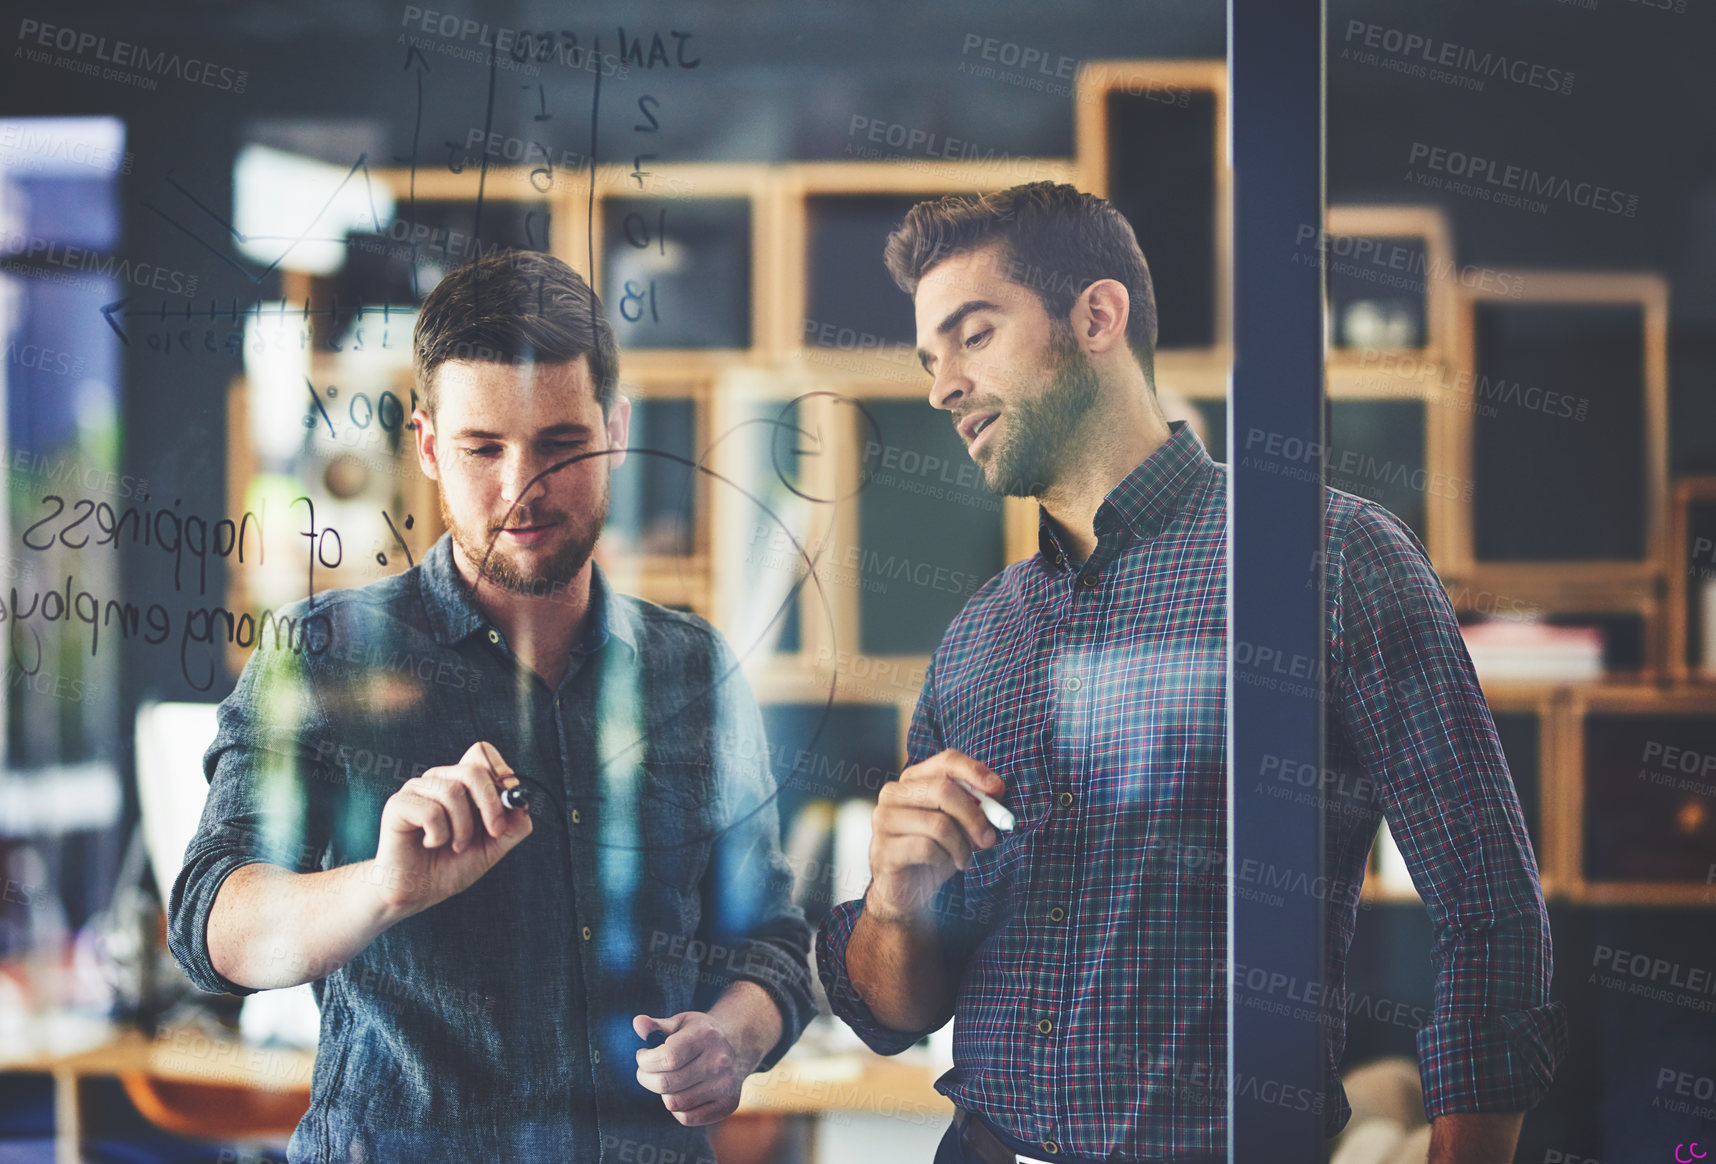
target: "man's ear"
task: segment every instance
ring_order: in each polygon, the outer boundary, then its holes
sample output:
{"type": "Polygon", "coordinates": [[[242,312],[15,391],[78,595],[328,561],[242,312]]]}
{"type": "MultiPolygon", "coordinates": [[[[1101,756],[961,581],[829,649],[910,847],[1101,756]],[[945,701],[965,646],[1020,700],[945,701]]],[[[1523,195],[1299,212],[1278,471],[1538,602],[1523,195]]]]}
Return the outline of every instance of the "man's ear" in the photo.
{"type": "Polygon", "coordinates": [[[439,481],[439,468],[435,441],[434,422],[423,408],[419,407],[411,415],[414,439],[420,468],[429,479],[439,481]]]}
{"type": "Polygon", "coordinates": [[[1130,297],[1125,285],[1114,279],[1103,279],[1092,283],[1074,303],[1071,314],[1072,329],[1076,342],[1088,355],[1099,355],[1125,344],[1130,308],[1130,297]]]}
{"type": "Polygon", "coordinates": [[[606,422],[609,447],[616,450],[608,459],[610,471],[624,463],[629,442],[629,429],[632,407],[629,397],[617,393],[608,411],[606,422]]]}

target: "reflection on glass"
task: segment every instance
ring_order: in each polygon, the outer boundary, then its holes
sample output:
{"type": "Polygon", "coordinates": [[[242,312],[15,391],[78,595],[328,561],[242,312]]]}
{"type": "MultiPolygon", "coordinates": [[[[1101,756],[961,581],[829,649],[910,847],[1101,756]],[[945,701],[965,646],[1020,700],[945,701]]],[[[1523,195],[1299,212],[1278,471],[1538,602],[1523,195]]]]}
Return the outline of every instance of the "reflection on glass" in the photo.
{"type": "Polygon", "coordinates": [[[808,581],[808,554],[814,551],[810,529],[817,507],[806,460],[822,455],[821,442],[806,409],[791,401],[753,400],[734,408],[735,423],[711,441],[710,460],[728,480],[716,482],[736,516],[734,540],[716,548],[725,563],[721,568],[735,570],[745,584],[730,597],[735,607],[723,613],[724,625],[735,627],[735,642],[742,655],[751,652],[791,654],[801,650],[801,606],[808,599],[819,612],[823,608],[808,581]]]}

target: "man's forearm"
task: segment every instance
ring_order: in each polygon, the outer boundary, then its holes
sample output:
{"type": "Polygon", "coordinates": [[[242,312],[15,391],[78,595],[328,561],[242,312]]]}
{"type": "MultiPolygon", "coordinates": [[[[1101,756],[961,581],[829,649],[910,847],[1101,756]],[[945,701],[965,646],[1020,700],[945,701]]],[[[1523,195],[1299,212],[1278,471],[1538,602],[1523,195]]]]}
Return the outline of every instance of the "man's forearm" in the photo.
{"type": "Polygon", "coordinates": [[[728,987],[708,1012],[728,1033],[736,1052],[741,1056],[747,1075],[779,1043],[785,1028],[783,1015],[774,1000],[762,986],[750,980],[739,980],[728,987]]]}
{"type": "Polygon", "coordinates": [[[878,1022],[897,1031],[914,1032],[939,1028],[952,1013],[954,989],[949,979],[935,922],[926,918],[881,921],[866,910],[854,925],[846,951],[848,977],[878,1022]]]}
{"type": "Polygon", "coordinates": [[[1525,1113],[1447,1113],[1433,1120],[1428,1164],[1512,1164],[1525,1113]]]}
{"type": "Polygon", "coordinates": [[[221,885],[209,917],[207,934],[210,958],[216,971],[235,984],[256,989],[283,988],[322,978],[346,964],[400,918],[385,907],[377,890],[374,862],[368,861],[303,875],[265,862],[245,865],[232,872],[221,885]]]}

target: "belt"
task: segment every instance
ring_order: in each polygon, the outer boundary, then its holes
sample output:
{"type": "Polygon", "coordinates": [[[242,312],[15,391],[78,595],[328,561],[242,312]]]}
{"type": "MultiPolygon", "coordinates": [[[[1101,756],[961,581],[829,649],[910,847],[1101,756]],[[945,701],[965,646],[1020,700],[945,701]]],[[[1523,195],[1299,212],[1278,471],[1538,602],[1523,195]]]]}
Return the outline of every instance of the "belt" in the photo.
{"type": "Polygon", "coordinates": [[[988,1164],[1082,1164],[1077,1158],[1060,1155],[1032,1156],[1019,1153],[1006,1143],[978,1116],[956,1105],[952,1123],[959,1129],[962,1141],[968,1148],[988,1164]]]}
{"type": "MultiPolygon", "coordinates": [[[[1105,1164],[1084,1158],[1055,1153],[1038,1156],[1019,1152],[1006,1142],[977,1114],[955,1106],[953,1124],[958,1131],[963,1144],[988,1164],[1105,1164]]],[[[1201,1154],[1193,1156],[1176,1156],[1169,1164],[1228,1164],[1224,1155],[1201,1154]]]]}

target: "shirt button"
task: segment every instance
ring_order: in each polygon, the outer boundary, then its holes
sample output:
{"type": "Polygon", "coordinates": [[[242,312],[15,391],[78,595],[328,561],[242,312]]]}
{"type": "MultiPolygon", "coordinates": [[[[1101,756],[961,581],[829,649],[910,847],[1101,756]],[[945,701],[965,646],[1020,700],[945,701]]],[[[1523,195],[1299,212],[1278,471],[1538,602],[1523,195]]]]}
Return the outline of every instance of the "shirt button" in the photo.
{"type": "Polygon", "coordinates": [[[1095,588],[1098,584],[1098,579],[1096,575],[1086,575],[1082,580],[1082,585],[1086,588],[1095,588]]]}
{"type": "Polygon", "coordinates": [[[581,930],[583,941],[590,941],[593,937],[591,927],[586,925],[581,930]]]}
{"type": "Polygon", "coordinates": [[[491,628],[488,632],[488,638],[491,643],[499,644],[500,640],[500,635],[498,631],[491,628]]]}
{"type": "Polygon", "coordinates": [[[601,1056],[599,1050],[592,1051],[592,1062],[599,1064],[601,1061],[601,1056]]]}
{"type": "Polygon", "coordinates": [[[1065,919],[1065,911],[1059,907],[1055,907],[1048,912],[1049,919],[1054,922],[1059,922],[1065,919]]]}
{"type": "Polygon", "coordinates": [[[1036,1025],[1039,1032],[1046,1035],[1052,1032],[1053,1026],[1052,1021],[1047,1018],[1043,1018],[1038,1021],[1036,1025]]]}
{"type": "Polygon", "coordinates": [[[1043,1149],[1051,1154],[1057,1154],[1060,1150],[1058,1143],[1052,1140],[1046,1140],[1042,1142],[1043,1149]]]}
{"type": "Polygon", "coordinates": [[[573,809],[571,812],[571,822],[576,825],[581,823],[581,818],[579,810],[573,809]]]}
{"type": "Polygon", "coordinates": [[[1070,692],[1077,692],[1082,686],[1082,680],[1077,676],[1068,677],[1064,682],[1064,689],[1070,692]]]}
{"type": "Polygon", "coordinates": [[[1075,796],[1070,792],[1062,792],[1057,799],[1061,808],[1068,808],[1072,807],[1075,801],[1075,796]]]}

